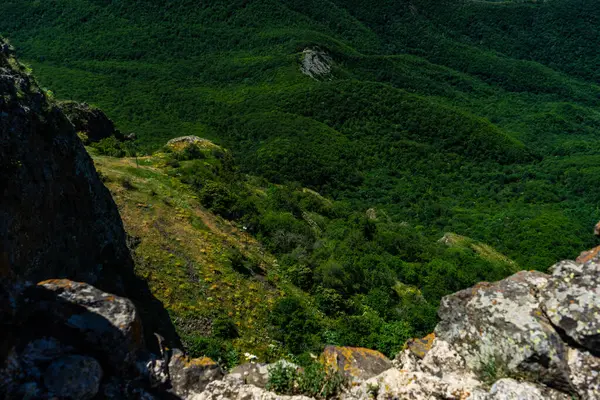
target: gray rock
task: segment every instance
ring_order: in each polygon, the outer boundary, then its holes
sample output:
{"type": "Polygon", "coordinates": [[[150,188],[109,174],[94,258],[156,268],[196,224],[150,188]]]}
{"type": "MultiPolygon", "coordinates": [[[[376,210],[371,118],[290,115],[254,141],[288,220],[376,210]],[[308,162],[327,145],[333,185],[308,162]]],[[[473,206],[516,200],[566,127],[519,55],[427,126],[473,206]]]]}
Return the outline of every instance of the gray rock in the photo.
{"type": "Polygon", "coordinates": [[[89,142],[85,144],[96,142],[115,135],[116,131],[113,123],[102,110],[85,103],[79,103],[71,101],[65,101],[58,104],[72,124],[77,132],[84,132],[89,142]]]}
{"type": "Polygon", "coordinates": [[[147,360],[139,360],[136,364],[139,374],[149,383],[152,388],[162,387],[166,386],[169,381],[169,376],[168,365],[166,361],[155,357],[152,354],[147,360]]]}
{"type": "Polygon", "coordinates": [[[600,399],[600,358],[595,357],[588,352],[575,349],[569,349],[568,361],[570,370],[570,378],[573,386],[581,399],[591,400],[600,399]]]}
{"type": "Polygon", "coordinates": [[[94,358],[76,355],[72,355],[58,359],[49,366],[44,375],[44,383],[48,390],[55,395],[62,398],[77,400],[83,400],[92,399],[98,392],[103,373],[100,365],[94,358]]]}
{"type": "Polygon", "coordinates": [[[54,296],[39,305],[58,322],[62,323],[80,333],[89,347],[105,355],[107,361],[111,363],[114,368],[119,369],[123,368],[135,361],[137,351],[143,347],[143,334],[141,321],[132,302],[128,299],[103,292],[88,284],[63,279],[40,282],[36,290],[41,293],[40,299],[48,298],[48,292],[54,296]]]}
{"type": "Polygon", "coordinates": [[[312,49],[308,48],[303,51],[301,64],[300,68],[302,73],[314,79],[320,79],[329,76],[331,73],[333,61],[331,57],[325,52],[319,49],[312,49]]]}
{"type": "Polygon", "coordinates": [[[479,284],[472,288],[448,296],[443,299],[438,313],[441,319],[435,331],[437,337],[449,343],[456,352],[465,360],[467,368],[473,371],[482,371],[492,369],[498,374],[521,376],[566,391],[571,389],[567,359],[567,347],[541,310],[539,294],[549,282],[549,276],[538,272],[520,272],[500,282],[479,284]]]}
{"type": "Polygon", "coordinates": [[[556,264],[552,269],[553,273],[552,278],[542,294],[544,312],[553,324],[558,327],[571,339],[583,347],[596,354],[600,354],[600,263],[592,262],[581,264],[567,261],[556,264]]]}
{"type": "Polygon", "coordinates": [[[439,399],[466,399],[470,395],[478,391],[482,383],[467,375],[451,375],[447,377],[441,377],[422,372],[403,370],[393,368],[365,381],[358,382],[341,395],[341,400],[360,400],[375,399],[379,400],[400,399],[404,400],[439,399]]]}
{"type": "Polygon", "coordinates": [[[203,391],[210,382],[223,378],[225,372],[214,361],[207,357],[193,359],[186,356],[180,350],[174,349],[171,353],[168,368],[173,392],[177,395],[184,398],[193,393],[199,393],[203,391]]]}
{"type": "Polygon", "coordinates": [[[494,383],[489,393],[482,396],[473,396],[472,400],[570,400],[570,395],[535,384],[528,382],[519,382],[513,379],[502,379],[494,383]]]}
{"type": "Polygon", "coordinates": [[[240,381],[245,384],[249,384],[261,388],[265,388],[268,382],[269,378],[269,365],[262,363],[247,363],[238,366],[231,370],[230,375],[235,376],[239,376],[240,381]]]}
{"type": "Polygon", "coordinates": [[[191,393],[186,397],[186,400],[311,400],[311,398],[304,396],[293,396],[279,395],[265,390],[256,386],[240,384],[234,380],[219,380],[209,383],[203,391],[191,393]]]}

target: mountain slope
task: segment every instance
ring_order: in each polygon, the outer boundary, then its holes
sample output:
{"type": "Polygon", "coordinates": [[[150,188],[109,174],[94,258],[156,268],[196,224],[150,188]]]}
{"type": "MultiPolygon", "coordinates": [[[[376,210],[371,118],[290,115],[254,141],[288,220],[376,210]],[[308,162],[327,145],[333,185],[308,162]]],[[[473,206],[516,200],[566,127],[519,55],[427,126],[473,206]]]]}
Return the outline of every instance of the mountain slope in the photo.
{"type": "MultiPolygon", "coordinates": [[[[467,251],[433,244],[448,231],[492,246],[525,269],[544,269],[557,259],[573,258],[579,250],[595,244],[586,232],[600,217],[594,188],[600,184],[598,88],[593,70],[582,67],[595,64],[595,12],[589,0],[570,0],[533,3],[412,0],[364,2],[345,0],[328,1],[254,0],[194,2],[56,0],[51,2],[9,1],[0,3],[0,32],[9,35],[44,83],[58,97],[95,102],[127,133],[136,132],[142,153],[150,155],[172,137],[192,134],[207,138],[230,150],[241,175],[225,176],[190,162],[178,168],[183,183],[206,195],[207,205],[248,228],[280,261],[291,281],[312,295],[321,295],[320,312],[336,315],[341,310],[357,318],[348,332],[307,328],[308,336],[291,340],[307,350],[320,334],[333,341],[382,347],[396,345],[407,332],[398,320],[421,332],[431,328],[431,313],[441,296],[484,279],[499,279],[509,272],[502,267],[488,268],[467,251]],[[326,54],[331,72],[313,80],[299,68],[307,51],[326,54]],[[429,303],[412,315],[395,289],[398,282],[418,287],[429,303]],[[244,173],[284,186],[265,199],[245,186],[244,173]],[[305,186],[335,200],[333,209],[320,205],[297,189],[305,186]],[[383,325],[396,322],[397,342],[381,343],[383,325]],[[361,334],[365,306],[378,328],[361,334]],[[364,216],[370,208],[386,216],[374,222],[364,216]],[[585,14],[579,29],[568,34],[569,24],[585,14]],[[303,212],[322,229],[319,234],[303,217],[303,212]]],[[[122,145],[108,141],[95,146],[106,151],[122,145]]],[[[277,324],[293,324],[282,317],[277,324]]]]}
{"type": "Polygon", "coordinates": [[[351,203],[357,209],[384,206],[395,220],[423,224],[436,236],[451,230],[494,245],[523,265],[542,269],[556,259],[572,257],[578,248],[592,246],[584,234],[598,216],[593,197],[584,188],[596,184],[599,119],[597,108],[600,92],[587,65],[594,65],[595,32],[593,22],[597,13],[586,0],[537,3],[436,2],[427,0],[364,3],[345,0],[300,2],[267,0],[168,4],[151,1],[108,2],[58,0],[53,2],[9,1],[0,4],[0,32],[10,35],[43,81],[60,97],[92,101],[106,111],[121,131],[137,133],[142,148],[151,153],[172,137],[195,133],[232,149],[243,170],[278,182],[295,181],[351,203]],[[317,82],[302,74],[299,67],[303,49],[319,47],[329,53],[333,61],[331,76],[317,82]],[[569,236],[568,244],[554,246],[552,236],[569,236]],[[541,236],[540,246],[520,239],[541,236]],[[501,217],[509,219],[505,226],[497,224],[501,217]],[[572,58],[569,49],[579,49],[572,58]]]}

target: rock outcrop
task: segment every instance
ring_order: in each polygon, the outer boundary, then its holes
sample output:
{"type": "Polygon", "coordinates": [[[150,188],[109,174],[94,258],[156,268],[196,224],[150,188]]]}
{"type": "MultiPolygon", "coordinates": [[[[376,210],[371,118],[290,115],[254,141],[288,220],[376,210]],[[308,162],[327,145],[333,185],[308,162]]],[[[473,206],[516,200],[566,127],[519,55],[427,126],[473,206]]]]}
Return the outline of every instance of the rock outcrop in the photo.
{"type": "Polygon", "coordinates": [[[174,138],[168,141],[166,146],[171,149],[176,151],[180,151],[191,145],[197,146],[202,149],[218,150],[222,150],[221,147],[206,139],[195,136],[184,136],[180,137],[174,138]]]}
{"type": "Polygon", "coordinates": [[[6,284],[8,277],[36,282],[47,279],[64,278],[87,282],[113,293],[124,293],[123,276],[131,274],[133,264],[126,246],[124,229],[115,203],[97,175],[93,163],[76,134],[74,127],[58,106],[50,101],[34,80],[16,60],[11,47],[0,39],[0,250],[0,275],[6,284]]]}
{"type": "Polygon", "coordinates": [[[80,135],[85,144],[93,143],[112,136],[115,136],[120,139],[124,139],[122,134],[116,130],[113,123],[102,110],[85,103],[79,103],[71,101],[66,101],[58,103],[58,105],[80,135]]]}
{"type": "Polygon", "coordinates": [[[333,60],[329,54],[320,49],[314,49],[308,48],[303,51],[300,69],[302,73],[314,79],[322,79],[330,76],[332,70],[333,60]]]}
{"type": "Polygon", "coordinates": [[[444,298],[439,309],[440,322],[435,330],[435,335],[417,343],[429,343],[435,337],[431,346],[418,346],[418,356],[409,348],[399,355],[396,362],[397,367],[365,381],[347,394],[346,398],[361,399],[376,391],[376,398],[437,399],[475,399],[479,400],[506,399],[600,399],[600,365],[598,336],[600,332],[600,319],[598,315],[600,304],[600,260],[595,259],[584,263],[562,261],[550,269],[551,275],[533,271],[523,271],[499,282],[483,283],[444,298]]]}
{"type": "Polygon", "coordinates": [[[392,367],[392,362],[380,352],[370,349],[349,347],[327,346],[324,350],[321,359],[325,366],[344,375],[347,378],[353,380],[365,380],[384,372],[392,367]]]}

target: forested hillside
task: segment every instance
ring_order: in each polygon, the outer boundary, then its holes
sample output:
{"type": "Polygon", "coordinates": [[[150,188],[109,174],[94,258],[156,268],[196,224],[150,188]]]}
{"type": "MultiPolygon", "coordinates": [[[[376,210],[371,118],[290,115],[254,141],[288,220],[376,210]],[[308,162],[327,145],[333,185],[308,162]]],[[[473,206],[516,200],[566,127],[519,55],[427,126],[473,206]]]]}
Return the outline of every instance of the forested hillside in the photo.
{"type": "MultiPolygon", "coordinates": [[[[505,277],[515,269],[543,269],[594,244],[588,231],[600,217],[597,188],[600,184],[600,94],[598,60],[600,11],[591,0],[556,0],[544,2],[502,2],[410,0],[308,0],[222,0],[165,2],[157,0],[4,0],[0,5],[0,34],[8,36],[51,96],[91,102],[103,109],[124,133],[136,132],[139,153],[151,154],[175,136],[192,135],[203,136],[232,151],[233,158],[219,161],[217,168],[206,169],[199,154],[186,156],[183,164],[172,163],[172,173],[196,191],[204,206],[246,228],[279,260],[279,273],[314,300],[303,308],[305,296],[289,296],[276,305],[273,323],[287,349],[298,354],[324,343],[362,345],[393,353],[406,337],[430,331],[435,322],[434,312],[440,297],[480,281],[505,277]],[[300,71],[304,49],[326,52],[331,59],[331,72],[314,80],[300,71]],[[455,247],[437,242],[448,231],[464,236],[455,247]],[[484,242],[514,261],[502,256],[481,257],[484,242]],[[313,189],[328,198],[324,200],[301,188],[313,189]],[[301,337],[285,337],[286,332],[302,332],[301,337]],[[286,319],[291,310],[299,310],[293,319],[286,319]]],[[[101,154],[120,155],[119,145],[109,141],[96,145],[101,154]]]]}

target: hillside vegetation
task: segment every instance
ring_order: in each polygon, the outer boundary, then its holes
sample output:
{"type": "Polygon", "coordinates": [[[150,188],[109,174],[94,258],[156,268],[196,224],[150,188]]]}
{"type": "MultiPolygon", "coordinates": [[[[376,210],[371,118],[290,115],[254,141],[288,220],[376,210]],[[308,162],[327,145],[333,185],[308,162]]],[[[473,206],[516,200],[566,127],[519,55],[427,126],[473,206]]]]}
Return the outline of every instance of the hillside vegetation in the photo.
{"type": "Polygon", "coordinates": [[[104,147],[91,148],[96,166],[118,205],[135,255],[136,273],[147,281],[152,292],[166,307],[185,347],[194,355],[208,355],[230,367],[244,360],[242,353],[250,352],[265,360],[275,361],[290,354],[300,355],[300,362],[310,362],[309,353],[317,354],[324,344],[355,345],[378,349],[391,356],[401,349],[406,339],[428,333],[436,324],[435,309],[441,297],[483,280],[497,280],[518,270],[516,264],[490,247],[465,237],[449,234],[437,242],[426,237],[422,228],[392,221],[384,211],[371,209],[366,212],[355,212],[342,202],[334,202],[313,191],[299,186],[273,184],[263,179],[241,174],[228,151],[205,141],[201,146],[169,146],[150,156],[138,158],[118,158],[101,155],[104,147]]]}
{"type": "Polygon", "coordinates": [[[282,345],[281,352],[304,353],[325,343],[361,345],[393,353],[407,337],[430,331],[440,297],[483,280],[501,279],[516,268],[541,269],[594,244],[588,232],[599,216],[596,189],[600,183],[600,88],[598,84],[598,9],[591,0],[532,2],[494,2],[419,0],[379,0],[368,3],[352,0],[224,0],[163,2],[156,0],[4,0],[0,5],[0,33],[9,37],[45,87],[58,98],[92,102],[104,110],[124,133],[136,132],[144,163],[135,168],[133,159],[117,160],[102,154],[124,155],[117,143],[99,143],[97,163],[121,207],[129,232],[143,239],[138,249],[138,272],[149,279],[157,296],[170,307],[186,345],[204,352],[209,345],[223,353],[248,348],[266,355],[270,338],[282,345]],[[212,140],[224,149],[222,153],[153,156],[170,138],[194,134],[212,140]],[[305,48],[323,50],[332,58],[332,73],[315,80],[301,73],[300,64],[305,48]],[[223,329],[185,329],[187,321],[213,320],[222,310],[210,305],[217,298],[228,318],[223,329]],[[452,247],[437,241],[449,231],[467,237],[452,247]],[[267,321],[268,339],[255,321],[267,321]],[[202,340],[188,336],[193,330],[202,333],[202,340]],[[125,188],[119,179],[131,179],[131,187],[125,188]],[[221,216],[216,224],[206,210],[221,216]],[[205,246],[206,255],[193,250],[205,246]]]}

